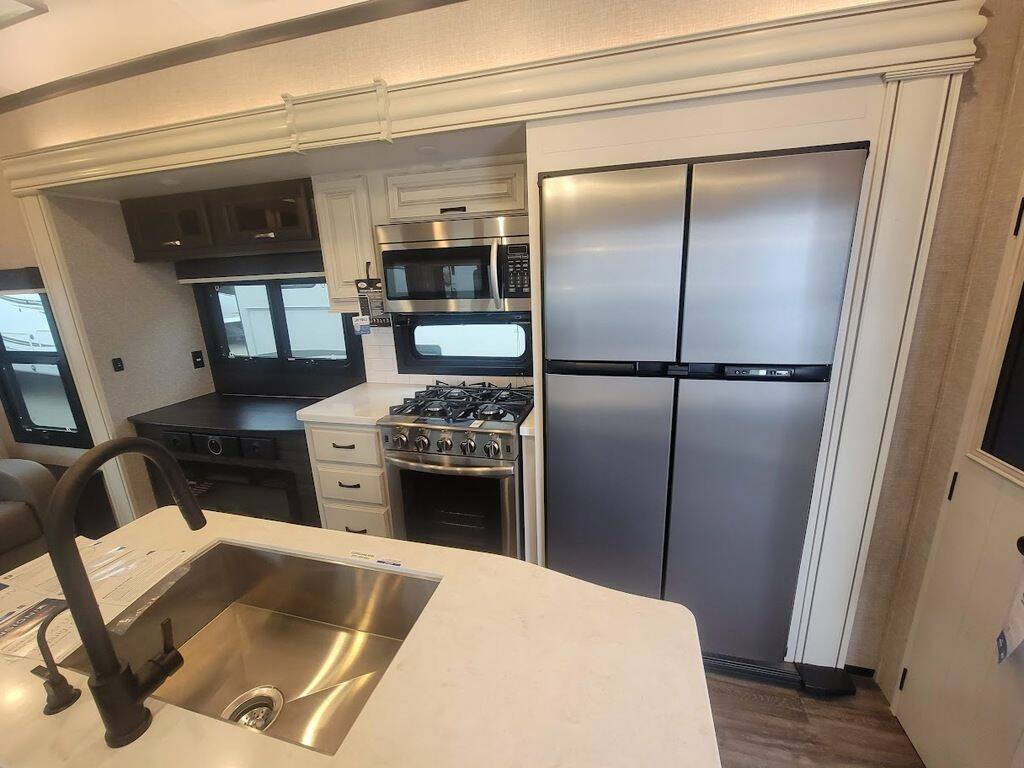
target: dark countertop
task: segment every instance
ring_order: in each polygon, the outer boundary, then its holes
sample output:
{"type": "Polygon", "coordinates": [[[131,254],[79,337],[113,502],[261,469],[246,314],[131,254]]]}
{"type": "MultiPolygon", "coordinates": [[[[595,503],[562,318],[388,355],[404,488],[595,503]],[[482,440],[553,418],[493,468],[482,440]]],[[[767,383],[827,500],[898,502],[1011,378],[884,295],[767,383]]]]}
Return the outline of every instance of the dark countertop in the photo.
{"type": "Polygon", "coordinates": [[[297,411],[316,402],[315,398],[299,398],[265,397],[211,393],[128,417],[133,424],[144,424],[168,426],[191,430],[226,431],[303,431],[303,424],[295,417],[297,411]]]}

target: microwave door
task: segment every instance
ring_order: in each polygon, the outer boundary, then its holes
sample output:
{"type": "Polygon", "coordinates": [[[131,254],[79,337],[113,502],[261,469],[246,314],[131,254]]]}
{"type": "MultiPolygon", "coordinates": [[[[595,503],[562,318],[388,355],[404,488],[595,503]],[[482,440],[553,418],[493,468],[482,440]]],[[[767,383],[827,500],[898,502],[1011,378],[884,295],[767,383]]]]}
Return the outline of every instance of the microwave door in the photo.
{"type": "Polygon", "coordinates": [[[492,311],[502,308],[498,284],[498,241],[495,237],[468,242],[403,244],[382,249],[385,309],[390,312],[408,313],[423,312],[492,311]]]}

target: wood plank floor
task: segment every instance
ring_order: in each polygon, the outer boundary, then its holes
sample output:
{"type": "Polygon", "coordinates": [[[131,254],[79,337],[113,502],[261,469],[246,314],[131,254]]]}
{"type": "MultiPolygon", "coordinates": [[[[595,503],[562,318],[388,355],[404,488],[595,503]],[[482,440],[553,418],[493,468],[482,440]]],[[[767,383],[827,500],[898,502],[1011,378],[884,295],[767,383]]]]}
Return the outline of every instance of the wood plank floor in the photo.
{"type": "Polygon", "coordinates": [[[800,766],[815,766],[819,768],[923,768],[923,764],[876,685],[868,678],[857,678],[858,692],[853,696],[825,699],[811,697],[792,689],[709,673],[708,684],[723,768],[768,768],[800,766]]]}

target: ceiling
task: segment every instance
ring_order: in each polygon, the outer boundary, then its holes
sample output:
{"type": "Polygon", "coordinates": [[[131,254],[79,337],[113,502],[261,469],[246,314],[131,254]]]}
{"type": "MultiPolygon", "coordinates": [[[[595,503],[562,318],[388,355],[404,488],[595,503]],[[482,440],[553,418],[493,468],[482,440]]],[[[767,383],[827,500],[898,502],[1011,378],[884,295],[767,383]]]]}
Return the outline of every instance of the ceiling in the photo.
{"type": "Polygon", "coordinates": [[[522,154],[526,151],[526,136],[524,123],[510,123],[398,138],[392,142],[372,141],[311,150],[300,153],[284,153],[276,155],[89,182],[65,186],[55,191],[62,195],[92,199],[116,200],[210,189],[338,172],[353,173],[425,165],[441,167],[464,159],[522,154]]]}
{"type": "Polygon", "coordinates": [[[0,98],[80,74],[185,45],[364,2],[363,0],[184,0],[0,0],[0,98]]]}

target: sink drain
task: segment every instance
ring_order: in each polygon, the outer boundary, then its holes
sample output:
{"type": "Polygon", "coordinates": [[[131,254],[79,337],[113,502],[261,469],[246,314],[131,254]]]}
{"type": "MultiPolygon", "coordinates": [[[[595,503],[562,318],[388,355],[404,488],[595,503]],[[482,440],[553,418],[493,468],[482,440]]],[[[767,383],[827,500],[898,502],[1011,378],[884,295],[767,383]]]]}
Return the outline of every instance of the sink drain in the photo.
{"type": "Polygon", "coordinates": [[[221,713],[222,718],[233,722],[256,731],[262,731],[269,727],[280,712],[284,702],[283,696],[279,690],[270,686],[259,686],[244,693],[231,702],[221,713]]]}

